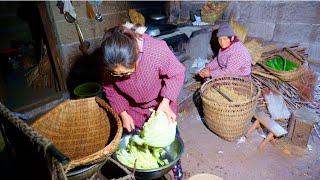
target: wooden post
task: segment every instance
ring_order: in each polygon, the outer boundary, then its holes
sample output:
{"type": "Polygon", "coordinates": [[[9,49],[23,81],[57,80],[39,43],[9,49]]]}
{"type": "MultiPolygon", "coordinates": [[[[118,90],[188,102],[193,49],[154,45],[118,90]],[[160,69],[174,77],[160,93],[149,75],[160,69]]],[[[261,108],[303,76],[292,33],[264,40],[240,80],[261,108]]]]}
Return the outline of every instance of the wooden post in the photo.
{"type": "Polygon", "coordinates": [[[46,2],[39,2],[38,5],[39,12],[41,17],[44,29],[46,33],[47,38],[53,63],[51,63],[53,68],[53,70],[57,78],[58,83],[58,87],[60,91],[66,91],[66,85],[62,69],[60,54],[57,49],[57,38],[55,33],[54,32],[53,27],[54,27],[48,14],[47,9],[46,2]]]}

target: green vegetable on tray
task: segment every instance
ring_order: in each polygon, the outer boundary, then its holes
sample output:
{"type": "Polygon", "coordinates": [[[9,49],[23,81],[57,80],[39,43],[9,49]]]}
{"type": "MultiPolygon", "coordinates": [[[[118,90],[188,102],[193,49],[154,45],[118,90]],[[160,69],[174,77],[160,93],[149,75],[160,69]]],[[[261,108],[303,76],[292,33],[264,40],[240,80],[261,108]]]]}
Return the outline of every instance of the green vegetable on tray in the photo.
{"type": "Polygon", "coordinates": [[[282,57],[283,56],[277,56],[274,58],[270,59],[265,62],[266,65],[271,68],[278,71],[293,71],[297,69],[298,67],[298,65],[290,60],[287,59],[282,57]]]}
{"type": "Polygon", "coordinates": [[[147,123],[144,124],[143,129],[139,135],[135,135],[131,136],[127,145],[123,148],[119,148],[116,152],[117,158],[120,162],[129,167],[134,168],[134,164],[137,169],[154,169],[169,164],[169,160],[163,158],[166,152],[164,148],[172,143],[175,139],[176,130],[177,122],[169,122],[165,113],[164,112],[160,112],[156,114],[154,110],[147,123]]]}

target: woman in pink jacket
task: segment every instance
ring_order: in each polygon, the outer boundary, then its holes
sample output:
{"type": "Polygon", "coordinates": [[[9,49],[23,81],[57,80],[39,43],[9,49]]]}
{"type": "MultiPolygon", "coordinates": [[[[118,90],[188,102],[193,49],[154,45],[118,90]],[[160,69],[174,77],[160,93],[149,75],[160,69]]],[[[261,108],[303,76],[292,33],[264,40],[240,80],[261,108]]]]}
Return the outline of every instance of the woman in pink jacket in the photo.
{"type": "MultiPolygon", "coordinates": [[[[103,57],[102,60],[104,68],[104,82],[103,87],[106,97],[113,108],[120,116],[122,120],[124,129],[130,132],[137,127],[141,128],[150,115],[149,108],[160,110],[165,112],[169,120],[176,121],[177,98],[184,82],[184,74],[185,68],[174,55],[169,48],[165,41],[157,40],[145,34],[141,35],[135,32],[135,28],[129,28],[122,26],[117,26],[107,31],[104,36],[102,46],[103,57]]],[[[182,179],[182,172],[179,160],[174,170],[175,179],[182,179]]]]}
{"type": "Polygon", "coordinates": [[[250,77],[251,73],[251,63],[252,59],[247,49],[242,42],[238,40],[229,24],[227,23],[222,23],[219,28],[217,35],[219,43],[221,47],[217,55],[211,62],[207,64],[205,68],[200,71],[199,75],[203,78],[212,78],[224,76],[231,76],[250,77]]]}

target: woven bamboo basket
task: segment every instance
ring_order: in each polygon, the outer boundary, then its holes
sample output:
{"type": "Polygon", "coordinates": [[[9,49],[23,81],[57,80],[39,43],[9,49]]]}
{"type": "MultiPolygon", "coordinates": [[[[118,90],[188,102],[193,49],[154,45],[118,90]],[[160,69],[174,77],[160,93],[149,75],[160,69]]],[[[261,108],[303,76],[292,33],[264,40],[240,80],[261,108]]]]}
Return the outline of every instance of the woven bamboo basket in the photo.
{"type": "Polygon", "coordinates": [[[122,126],[121,121],[117,114],[113,110],[105,101],[97,97],[75,100],[69,100],[65,101],[39,118],[31,125],[34,129],[45,137],[51,140],[57,149],[70,158],[70,161],[63,167],[66,173],[74,168],[89,165],[100,163],[106,160],[117,148],[122,135],[122,126]]]}
{"type": "Polygon", "coordinates": [[[222,13],[212,12],[207,12],[201,11],[201,18],[203,22],[206,22],[210,24],[214,24],[220,17],[221,19],[221,17],[223,13],[221,12],[222,13]]]}
{"type": "Polygon", "coordinates": [[[276,76],[283,81],[289,82],[297,79],[304,74],[304,62],[302,62],[294,56],[288,52],[284,50],[283,51],[270,57],[263,59],[261,63],[260,64],[271,73],[276,76]],[[271,59],[276,56],[281,56],[294,62],[294,63],[298,64],[298,68],[296,70],[290,71],[278,71],[273,69],[269,67],[265,64],[267,60],[271,59]]]}
{"type": "Polygon", "coordinates": [[[257,100],[260,95],[260,88],[252,81],[248,79],[236,77],[221,77],[219,78],[215,78],[208,81],[201,86],[201,99],[202,99],[205,121],[210,130],[211,130],[219,136],[224,139],[228,141],[233,141],[238,138],[242,136],[247,130],[249,126],[250,121],[254,114],[257,104],[257,100]],[[214,86],[217,88],[223,86],[229,89],[231,89],[239,94],[246,96],[246,100],[241,100],[229,102],[222,102],[216,99],[212,99],[206,95],[206,92],[214,86]]]}

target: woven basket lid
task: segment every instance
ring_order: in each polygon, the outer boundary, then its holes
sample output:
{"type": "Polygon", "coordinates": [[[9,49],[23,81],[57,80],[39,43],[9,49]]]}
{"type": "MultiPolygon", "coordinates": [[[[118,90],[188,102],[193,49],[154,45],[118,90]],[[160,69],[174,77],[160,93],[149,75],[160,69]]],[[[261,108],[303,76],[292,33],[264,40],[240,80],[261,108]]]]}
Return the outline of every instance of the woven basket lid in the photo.
{"type": "Polygon", "coordinates": [[[87,99],[72,100],[68,100],[62,103],[35,121],[32,125],[32,127],[45,137],[51,140],[58,149],[72,160],[80,159],[90,155],[102,149],[106,146],[109,139],[111,127],[109,118],[104,108],[100,107],[94,98],[85,98],[87,99]]]}
{"type": "Polygon", "coordinates": [[[222,178],[212,174],[201,173],[203,174],[198,174],[193,176],[188,179],[189,180],[223,180],[222,178]]]}

